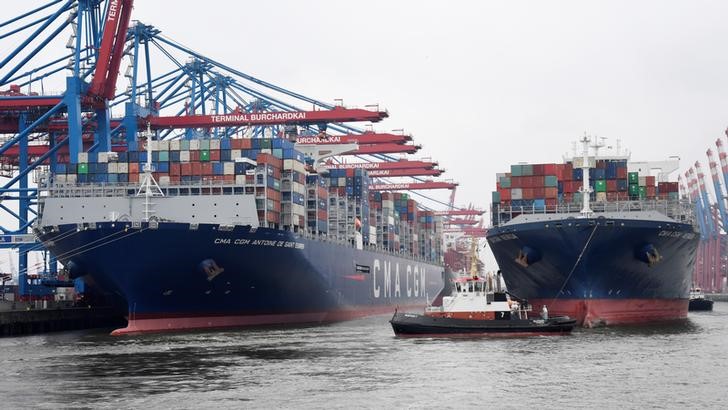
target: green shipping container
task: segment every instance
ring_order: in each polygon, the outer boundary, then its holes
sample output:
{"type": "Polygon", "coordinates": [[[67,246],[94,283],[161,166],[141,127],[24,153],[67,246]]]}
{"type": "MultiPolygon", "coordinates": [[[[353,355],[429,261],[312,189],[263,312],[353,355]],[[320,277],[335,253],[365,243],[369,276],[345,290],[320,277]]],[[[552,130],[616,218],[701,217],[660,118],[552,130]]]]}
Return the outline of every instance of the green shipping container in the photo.
{"type": "Polygon", "coordinates": [[[511,165],[511,175],[514,176],[523,176],[522,171],[522,166],[520,165],[511,165]]]}
{"type": "Polygon", "coordinates": [[[500,177],[499,179],[499,183],[501,188],[511,188],[511,178],[507,177],[500,177]]]}
{"type": "Polygon", "coordinates": [[[647,194],[646,187],[644,186],[639,186],[639,198],[641,199],[645,199],[647,194]]]}
{"type": "Polygon", "coordinates": [[[529,164],[525,164],[527,165],[521,165],[521,168],[522,176],[532,176],[533,174],[533,165],[529,164]]]}
{"type": "Polygon", "coordinates": [[[595,183],[595,191],[598,192],[606,192],[607,189],[606,182],[605,180],[596,180],[595,183]]]}
{"type": "Polygon", "coordinates": [[[631,184],[638,184],[639,182],[639,174],[636,172],[632,172],[628,173],[628,183],[631,184]]]}
{"type": "Polygon", "coordinates": [[[558,180],[556,176],[552,176],[548,175],[544,177],[544,186],[547,187],[558,187],[558,180]]]}
{"type": "Polygon", "coordinates": [[[80,174],[88,174],[88,164],[86,163],[79,163],[81,164],[77,164],[77,173],[80,174]]]}
{"type": "Polygon", "coordinates": [[[492,194],[492,203],[500,203],[500,193],[497,191],[493,191],[492,194]]]}
{"type": "Polygon", "coordinates": [[[201,150],[209,150],[210,148],[210,141],[207,139],[201,139],[200,141],[199,139],[200,149],[201,150]]]}
{"type": "Polygon", "coordinates": [[[184,151],[190,150],[190,141],[188,140],[181,140],[180,143],[180,150],[186,150],[184,151]]]}
{"type": "Polygon", "coordinates": [[[168,162],[169,160],[169,151],[159,151],[159,161],[162,162],[168,162]]]}
{"type": "Polygon", "coordinates": [[[634,184],[630,184],[628,190],[629,196],[638,196],[640,191],[640,187],[638,185],[634,184]]]}
{"type": "Polygon", "coordinates": [[[201,150],[200,153],[200,161],[209,161],[210,159],[210,154],[209,150],[201,150]]]}

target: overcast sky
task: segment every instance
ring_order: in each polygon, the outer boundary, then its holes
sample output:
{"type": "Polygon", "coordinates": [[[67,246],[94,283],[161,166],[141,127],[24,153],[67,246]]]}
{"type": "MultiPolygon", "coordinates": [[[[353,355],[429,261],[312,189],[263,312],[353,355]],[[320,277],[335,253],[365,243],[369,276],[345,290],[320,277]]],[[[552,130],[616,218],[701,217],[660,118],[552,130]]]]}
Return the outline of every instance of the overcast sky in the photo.
{"type": "MultiPolygon", "coordinates": [[[[424,145],[419,156],[436,158],[447,171],[444,176],[460,183],[456,202],[489,208],[490,193],[495,187],[495,173],[509,171],[509,165],[518,162],[559,162],[575,140],[585,133],[619,139],[632,151],[632,160],[660,160],[672,155],[680,155],[682,170],[699,159],[709,175],[705,152],[728,125],[725,109],[728,98],[728,54],[724,47],[728,34],[728,1],[363,1],[166,1],[136,0],[133,18],[160,28],[166,36],[251,75],[320,100],[343,99],[345,104],[359,106],[376,103],[389,110],[390,118],[374,126],[381,132],[403,128],[414,135],[416,143],[424,145]]],[[[40,1],[3,2],[5,16],[15,15],[40,1]]]]}

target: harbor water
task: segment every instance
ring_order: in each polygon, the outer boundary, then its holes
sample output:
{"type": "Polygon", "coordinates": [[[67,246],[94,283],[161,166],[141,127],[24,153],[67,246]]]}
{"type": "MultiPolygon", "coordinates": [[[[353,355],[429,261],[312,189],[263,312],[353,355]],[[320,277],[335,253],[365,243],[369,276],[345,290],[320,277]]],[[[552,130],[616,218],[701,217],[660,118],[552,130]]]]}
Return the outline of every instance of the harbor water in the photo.
{"type": "Polygon", "coordinates": [[[728,402],[728,302],[715,302],[714,312],[691,312],[687,320],[668,324],[574,330],[573,335],[509,339],[475,338],[394,338],[387,315],[322,326],[112,337],[102,330],[80,331],[0,339],[0,408],[459,408],[702,408],[725,408],[728,402]]]}

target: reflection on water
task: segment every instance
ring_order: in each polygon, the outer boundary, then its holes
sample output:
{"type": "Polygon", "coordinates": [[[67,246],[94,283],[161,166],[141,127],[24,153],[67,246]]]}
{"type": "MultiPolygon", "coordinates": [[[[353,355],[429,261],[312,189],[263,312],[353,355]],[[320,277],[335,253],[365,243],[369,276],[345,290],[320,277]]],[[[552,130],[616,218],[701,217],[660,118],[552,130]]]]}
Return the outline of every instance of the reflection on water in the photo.
{"type": "Polygon", "coordinates": [[[714,312],[691,313],[688,320],[642,326],[625,326],[575,330],[572,335],[507,339],[475,338],[395,338],[388,323],[389,315],[317,327],[278,327],[216,332],[111,337],[104,331],[82,332],[0,339],[0,390],[4,408],[46,407],[167,408],[213,407],[217,408],[326,407],[340,408],[363,407],[481,407],[486,396],[501,408],[648,407],[715,407],[722,399],[722,381],[728,380],[725,343],[728,338],[728,303],[716,303],[714,312]]]}

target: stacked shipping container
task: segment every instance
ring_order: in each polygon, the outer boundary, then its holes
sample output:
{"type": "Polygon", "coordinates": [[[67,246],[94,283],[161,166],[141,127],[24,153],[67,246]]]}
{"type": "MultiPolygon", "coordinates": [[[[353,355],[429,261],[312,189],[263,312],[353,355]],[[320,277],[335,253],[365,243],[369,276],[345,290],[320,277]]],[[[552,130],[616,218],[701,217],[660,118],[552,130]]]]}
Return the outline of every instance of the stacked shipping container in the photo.
{"type": "MultiPolygon", "coordinates": [[[[521,207],[538,210],[555,209],[556,204],[580,204],[582,200],[581,190],[583,173],[581,161],[577,160],[573,163],[569,162],[561,164],[523,164],[511,165],[510,173],[497,174],[496,189],[492,194],[493,214],[497,214],[501,207],[521,207]]],[[[592,190],[591,200],[598,202],[645,199],[678,199],[678,184],[670,182],[655,183],[655,176],[642,175],[638,172],[628,172],[627,160],[597,160],[590,164],[589,174],[589,183],[592,190]]]]}
{"type": "MultiPolygon", "coordinates": [[[[369,192],[370,178],[364,169],[331,170],[327,175],[308,174],[304,155],[295,149],[293,143],[285,139],[220,139],[151,141],[153,174],[161,187],[172,186],[226,185],[244,187],[247,194],[255,194],[260,226],[296,231],[306,230],[350,241],[358,230],[362,235],[363,243],[389,250],[440,261],[442,256],[442,223],[440,217],[420,216],[417,203],[405,194],[384,192],[369,192]]],[[[137,184],[142,180],[147,156],[145,141],[133,141],[128,144],[128,151],[116,153],[79,153],[78,164],[72,165],[65,161],[54,165],[54,182],[58,184],[86,183],[129,186],[137,184]]]]}

